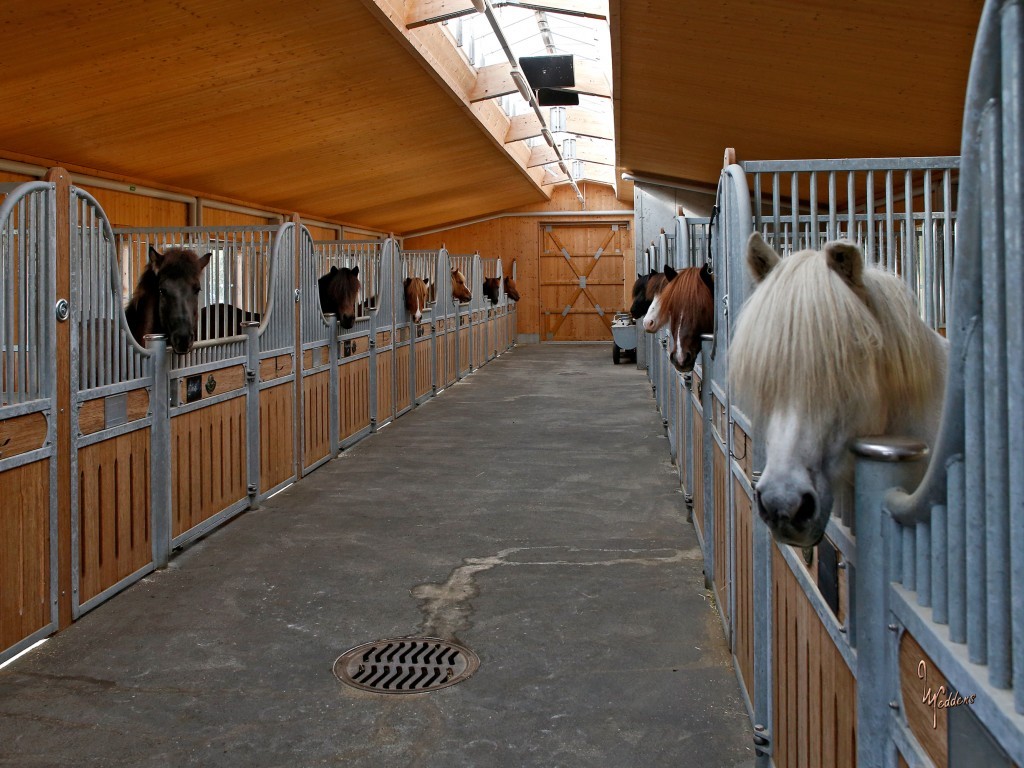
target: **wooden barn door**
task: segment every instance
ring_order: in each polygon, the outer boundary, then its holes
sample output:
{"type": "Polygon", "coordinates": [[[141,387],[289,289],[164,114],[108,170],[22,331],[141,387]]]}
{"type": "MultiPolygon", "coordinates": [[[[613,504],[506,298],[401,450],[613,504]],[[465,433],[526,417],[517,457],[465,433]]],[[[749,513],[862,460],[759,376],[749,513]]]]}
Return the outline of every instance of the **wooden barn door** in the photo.
{"type": "Polygon", "coordinates": [[[540,228],[539,267],[540,323],[542,341],[605,341],[611,339],[611,322],[615,312],[623,311],[624,299],[623,257],[629,235],[626,223],[542,224],[540,228]]]}

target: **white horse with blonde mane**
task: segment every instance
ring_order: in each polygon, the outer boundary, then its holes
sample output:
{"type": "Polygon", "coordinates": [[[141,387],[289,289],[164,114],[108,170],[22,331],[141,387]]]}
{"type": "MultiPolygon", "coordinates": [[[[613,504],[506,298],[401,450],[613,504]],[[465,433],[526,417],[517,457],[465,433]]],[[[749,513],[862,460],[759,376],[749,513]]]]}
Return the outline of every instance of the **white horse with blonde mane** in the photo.
{"type": "Polygon", "coordinates": [[[730,382],[736,398],[766,436],[766,465],[754,491],[756,509],[779,542],[800,546],[814,546],[823,537],[833,503],[833,485],[850,471],[848,444],[853,438],[871,435],[902,435],[932,444],[938,428],[947,367],[948,343],[920,319],[912,298],[900,278],[875,268],[865,268],[859,247],[847,241],[827,243],[822,251],[804,250],[782,260],[755,231],[747,243],[747,262],[758,285],[743,307],[730,349],[730,382]]]}

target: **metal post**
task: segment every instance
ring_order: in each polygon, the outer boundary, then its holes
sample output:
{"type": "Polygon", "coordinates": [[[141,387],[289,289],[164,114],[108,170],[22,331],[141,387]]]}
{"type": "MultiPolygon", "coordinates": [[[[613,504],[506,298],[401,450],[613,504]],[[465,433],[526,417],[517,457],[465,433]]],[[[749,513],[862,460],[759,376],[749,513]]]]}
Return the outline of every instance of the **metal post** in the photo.
{"type": "Polygon", "coordinates": [[[901,706],[893,634],[887,629],[892,620],[888,601],[891,577],[886,538],[891,534],[892,520],[884,509],[884,500],[888,491],[895,488],[912,490],[923,476],[928,450],[924,444],[905,438],[884,436],[858,439],[851,448],[856,458],[855,483],[855,522],[857,534],[857,562],[852,578],[851,611],[856,618],[850,640],[857,646],[857,765],[895,768],[897,761],[895,744],[892,737],[894,713],[901,706]]]}
{"type": "Polygon", "coordinates": [[[714,578],[714,531],[715,523],[714,506],[713,451],[716,449],[712,429],[712,382],[711,351],[714,337],[710,334],[701,335],[703,361],[701,395],[703,431],[703,450],[701,458],[701,469],[703,480],[703,509],[705,554],[705,584],[712,585],[714,578]]]}
{"type": "Polygon", "coordinates": [[[156,568],[164,568],[168,565],[171,537],[171,474],[169,418],[167,337],[163,333],[144,336],[144,342],[150,353],[152,384],[150,396],[151,425],[150,432],[150,465],[152,552],[156,568]]]}
{"type": "Polygon", "coordinates": [[[260,416],[259,373],[259,338],[258,334],[260,323],[256,321],[243,321],[241,326],[247,338],[246,393],[246,426],[247,490],[250,510],[259,508],[260,477],[260,416]]]}
{"type": "Polygon", "coordinates": [[[329,402],[328,407],[329,429],[329,442],[331,454],[335,456],[340,452],[340,427],[339,423],[340,403],[340,388],[338,380],[339,367],[338,328],[338,322],[336,314],[330,313],[324,316],[328,324],[328,345],[329,357],[328,388],[329,402]]]}

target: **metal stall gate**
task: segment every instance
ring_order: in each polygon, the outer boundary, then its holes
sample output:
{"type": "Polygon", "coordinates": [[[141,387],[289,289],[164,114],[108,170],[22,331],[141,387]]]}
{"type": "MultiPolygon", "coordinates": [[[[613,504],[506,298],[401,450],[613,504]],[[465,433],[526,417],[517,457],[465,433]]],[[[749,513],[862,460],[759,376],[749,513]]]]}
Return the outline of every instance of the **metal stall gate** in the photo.
{"type": "MultiPolygon", "coordinates": [[[[427,305],[421,309],[421,320],[416,324],[403,307],[395,319],[404,317],[411,334],[412,355],[409,377],[413,403],[418,404],[424,402],[436,393],[442,379],[437,375],[438,367],[439,343],[443,347],[444,329],[437,330],[438,317],[443,317],[444,304],[439,304],[439,297],[443,297],[444,289],[440,281],[443,251],[401,251],[401,267],[396,276],[396,283],[412,277],[419,277],[427,282],[427,305]]],[[[439,353],[443,361],[443,348],[439,353]]]]}
{"type": "Polygon", "coordinates": [[[201,279],[199,338],[188,355],[171,354],[167,380],[170,426],[169,476],[172,480],[172,546],[180,546],[295,480],[301,447],[297,444],[295,332],[296,291],[294,223],[280,225],[164,228],[124,228],[115,230],[124,285],[134,285],[147,262],[149,249],[186,248],[211,257],[201,279]]]}
{"type": "Polygon", "coordinates": [[[478,355],[475,349],[478,345],[475,330],[482,304],[482,281],[480,267],[480,259],[478,254],[465,254],[463,255],[449,255],[451,267],[462,273],[470,290],[471,298],[469,302],[458,304],[456,315],[456,328],[454,348],[455,369],[457,378],[462,378],[479,366],[476,362],[478,355]]]}
{"type": "MultiPolygon", "coordinates": [[[[506,311],[506,349],[511,349],[517,342],[517,312],[518,302],[514,300],[508,300],[506,311]]],[[[517,263],[514,258],[511,265],[511,277],[513,282],[517,281],[517,263]]]]}
{"type": "MultiPolygon", "coordinates": [[[[0,425],[0,482],[5,500],[17,499],[17,503],[0,503],[0,663],[56,630],[58,621],[57,497],[58,473],[57,433],[59,413],[57,382],[57,355],[67,358],[67,349],[56,349],[56,220],[55,185],[49,182],[0,185],[0,425]]],[[[57,311],[67,321],[67,301],[57,311]]]]}
{"type": "MultiPolygon", "coordinates": [[[[384,283],[383,267],[384,241],[342,241],[315,241],[308,279],[328,274],[332,268],[357,268],[360,287],[356,302],[355,317],[352,328],[346,330],[338,325],[336,373],[337,381],[339,448],[348,447],[372,431],[376,423],[378,368],[376,358],[377,347],[374,335],[374,315],[379,307],[379,296],[392,290],[390,283],[384,283]]],[[[386,400],[390,402],[390,380],[386,400]]]]}
{"type": "Polygon", "coordinates": [[[484,328],[482,333],[485,362],[493,359],[503,352],[501,327],[505,310],[508,300],[504,290],[503,279],[502,263],[500,258],[481,258],[482,280],[490,278],[498,280],[498,302],[494,305],[485,296],[483,301],[484,313],[484,328]]]}
{"type": "Polygon", "coordinates": [[[432,308],[435,358],[435,393],[443,390],[455,381],[454,355],[452,345],[455,333],[452,325],[454,321],[454,310],[452,294],[451,269],[447,251],[442,247],[438,252],[436,281],[435,302],[432,308]]]}
{"type": "Polygon", "coordinates": [[[160,395],[165,380],[162,338],[156,341],[150,354],[130,334],[122,307],[122,274],[115,235],[100,205],[85,190],[70,187],[70,273],[71,312],[70,383],[71,388],[70,465],[72,616],[76,618],[154,569],[155,562],[166,561],[167,546],[166,509],[151,505],[150,487],[159,492],[167,482],[162,470],[150,471],[159,461],[166,465],[168,448],[164,439],[165,405],[160,395]]]}
{"type": "MultiPolygon", "coordinates": [[[[319,295],[319,279],[329,277],[331,266],[324,257],[324,249],[318,249],[308,229],[302,225],[299,232],[299,255],[301,310],[300,324],[301,330],[302,422],[303,426],[301,471],[304,476],[338,454],[341,448],[342,423],[340,416],[341,410],[338,337],[341,327],[336,313],[323,314],[319,295]]],[[[367,407],[366,427],[368,431],[369,420],[367,407]]],[[[365,394],[368,404],[368,390],[365,394]]]]}

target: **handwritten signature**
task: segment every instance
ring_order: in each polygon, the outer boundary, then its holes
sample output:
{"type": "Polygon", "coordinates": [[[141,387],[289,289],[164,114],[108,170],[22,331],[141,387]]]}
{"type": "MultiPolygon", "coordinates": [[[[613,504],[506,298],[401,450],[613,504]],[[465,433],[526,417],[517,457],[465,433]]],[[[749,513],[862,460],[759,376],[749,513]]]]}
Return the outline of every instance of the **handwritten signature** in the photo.
{"type": "MultiPolygon", "coordinates": [[[[971,705],[975,702],[976,694],[972,694],[968,697],[964,697],[954,690],[947,690],[946,685],[940,685],[936,691],[929,686],[923,690],[922,703],[932,708],[932,728],[937,729],[937,711],[963,705],[971,705]]],[[[920,680],[925,680],[927,676],[927,661],[921,660],[918,665],[917,675],[920,680]]]]}

